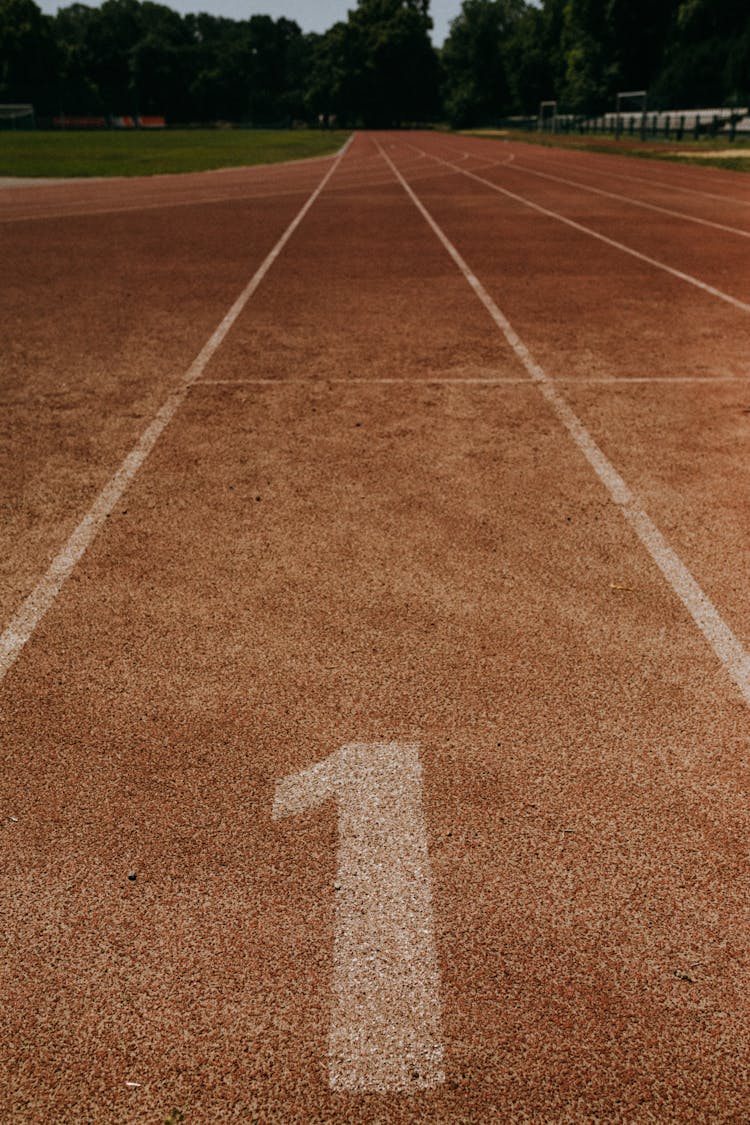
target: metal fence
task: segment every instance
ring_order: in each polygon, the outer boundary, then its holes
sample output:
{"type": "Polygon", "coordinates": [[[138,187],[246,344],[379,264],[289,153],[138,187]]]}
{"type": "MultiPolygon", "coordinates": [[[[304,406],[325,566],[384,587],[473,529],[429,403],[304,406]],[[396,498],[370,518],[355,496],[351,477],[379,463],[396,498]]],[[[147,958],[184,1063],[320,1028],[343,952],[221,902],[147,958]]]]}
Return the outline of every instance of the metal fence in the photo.
{"type": "Polygon", "coordinates": [[[750,136],[750,119],[748,108],[730,108],[723,107],[697,110],[651,111],[634,113],[612,112],[592,117],[570,114],[558,114],[544,119],[540,117],[537,126],[540,131],[556,133],[602,134],[638,137],[644,141],[648,137],[679,140],[686,138],[714,137],[719,136],[733,140],[739,135],[750,136]]]}

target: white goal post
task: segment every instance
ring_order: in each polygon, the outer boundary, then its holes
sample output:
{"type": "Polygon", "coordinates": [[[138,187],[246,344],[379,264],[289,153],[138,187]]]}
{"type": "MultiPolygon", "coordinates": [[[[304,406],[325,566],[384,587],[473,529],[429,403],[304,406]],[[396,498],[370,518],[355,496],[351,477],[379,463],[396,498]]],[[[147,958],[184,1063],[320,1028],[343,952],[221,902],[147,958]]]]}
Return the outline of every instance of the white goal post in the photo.
{"type": "Polygon", "coordinates": [[[552,130],[556,131],[557,107],[557,100],[545,100],[540,102],[538,120],[538,128],[540,132],[546,128],[548,123],[551,123],[552,130]]]}
{"type": "Polygon", "coordinates": [[[33,104],[22,103],[18,104],[0,103],[0,129],[32,129],[36,127],[36,122],[33,104]]]}
{"type": "Polygon", "coordinates": [[[631,108],[636,112],[640,112],[642,124],[645,123],[645,116],[647,109],[648,94],[647,90],[637,90],[635,91],[626,91],[618,92],[616,96],[616,131],[618,135],[621,130],[621,122],[622,102],[635,103],[631,108]]]}

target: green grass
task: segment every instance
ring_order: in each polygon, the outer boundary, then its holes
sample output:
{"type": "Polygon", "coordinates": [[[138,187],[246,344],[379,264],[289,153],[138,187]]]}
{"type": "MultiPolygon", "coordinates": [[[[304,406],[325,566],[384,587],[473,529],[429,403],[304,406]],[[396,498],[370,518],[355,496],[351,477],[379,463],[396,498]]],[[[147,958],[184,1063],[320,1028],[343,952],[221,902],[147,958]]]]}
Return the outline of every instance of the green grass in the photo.
{"type": "Polygon", "coordinates": [[[132,176],[187,172],[268,163],[326,155],[337,151],[348,137],[349,133],[308,130],[167,130],[155,132],[58,132],[34,131],[0,132],[0,176],[44,177],[132,176]]]}
{"type": "Polygon", "coordinates": [[[640,141],[637,137],[623,135],[618,141],[613,134],[555,134],[514,130],[477,129],[464,131],[466,135],[480,136],[489,139],[515,140],[550,147],[556,147],[620,155],[645,159],[654,159],[682,163],[696,167],[709,166],[750,173],[750,139],[738,138],[732,143],[727,137],[711,139],[684,139],[680,142],[655,138],[640,141]],[[722,155],[731,149],[731,155],[722,155]]]}

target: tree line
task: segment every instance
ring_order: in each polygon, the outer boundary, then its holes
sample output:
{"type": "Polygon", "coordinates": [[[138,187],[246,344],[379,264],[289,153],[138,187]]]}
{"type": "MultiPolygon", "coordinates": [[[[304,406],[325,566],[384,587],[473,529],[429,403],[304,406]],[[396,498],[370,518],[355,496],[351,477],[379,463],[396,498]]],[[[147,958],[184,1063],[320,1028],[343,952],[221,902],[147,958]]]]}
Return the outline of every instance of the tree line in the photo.
{"type": "Polygon", "coordinates": [[[346,18],[322,34],[304,34],[293,20],[260,15],[239,21],[207,14],[180,14],[153,0],[107,0],[95,9],[78,2],[46,16],[33,0],[0,0],[0,102],[33,102],[38,115],[165,115],[170,123],[233,121],[259,125],[336,120],[341,125],[385,126],[446,119],[457,126],[494,122],[513,115],[534,114],[542,99],[557,99],[560,110],[585,114],[611,108],[618,90],[648,88],[651,106],[669,108],[748,103],[750,95],[750,6],[743,0],[465,0],[441,50],[432,46],[429,0],[358,0],[346,18]]]}

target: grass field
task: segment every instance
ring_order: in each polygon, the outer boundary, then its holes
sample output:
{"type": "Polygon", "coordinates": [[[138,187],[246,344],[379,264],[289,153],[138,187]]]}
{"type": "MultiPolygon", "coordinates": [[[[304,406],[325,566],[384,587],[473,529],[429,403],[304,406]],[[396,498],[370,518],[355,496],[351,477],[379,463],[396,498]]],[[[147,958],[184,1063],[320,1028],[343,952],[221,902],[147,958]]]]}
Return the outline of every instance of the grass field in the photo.
{"type": "Polygon", "coordinates": [[[653,138],[644,141],[628,136],[622,136],[618,141],[613,134],[586,135],[574,134],[556,134],[487,128],[465,131],[465,135],[492,138],[500,138],[537,144],[543,146],[622,155],[646,159],[656,159],[701,166],[705,165],[737,171],[750,171],[750,139],[737,139],[732,143],[725,137],[713,139],[670,141],[653,138]]]}
{"type": "MultiPolygon", "coordinates": [[[[32,132],[0,133],[0,175],[24,177],[73,177],[132,176],[187,172],[277,162],[325,155],[339,150],[348,135],[345,131],[323,132],[312,130],[170,130],[162,132],[32,132]]],[[[725,139],[672,142],[651,139],[643,142],[629,137],[560,135],[485,129],[468,131],[468,135],[519,140],[546,146],[664,160],[719,167],[740,171],[750,171],[750,140],[736,140],[732,145],[725,139]]]]}
{"type": "Polygon", "coordinates": [[[339,149],[349,135],[344,132],[324,132],[312,130],[170,130],[162,132],[8,132],[0,134],[0,175],[26,177],[66,177],[131,176],[199,171],[228,167],[270,163],[326,155],[339,149]]]}

